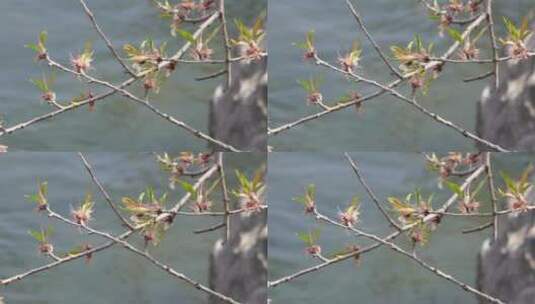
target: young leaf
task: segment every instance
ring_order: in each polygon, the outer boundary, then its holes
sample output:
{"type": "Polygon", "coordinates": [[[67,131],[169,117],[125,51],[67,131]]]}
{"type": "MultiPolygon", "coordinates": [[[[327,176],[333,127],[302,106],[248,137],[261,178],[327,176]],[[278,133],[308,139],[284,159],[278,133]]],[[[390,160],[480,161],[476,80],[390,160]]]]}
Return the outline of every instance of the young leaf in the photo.
{"type": "Polygon", "coordinates": [[[37,203],[37,205],[38,209],[46,207],[48,205],[47,196],[48,189],[48,185],[46,181],[42,182],[40,182],[38,186],[38,191],[36,194],[32,195],[28,195],[26,196],[30,202],[37,203]]]}
{"type": "Polygon", "coordinates": [[[459,184],[455,183],[451,181],[446,180],[445,182],[447,187],[460,198],[464,197],[464,192],[459,184]]]}
{"type": "Polygon", "coordinates": [[[194,197],[195,197],[197,192],[194,188],[193,185],[187,182],[184,181],[180,181],[181,185],[184,190],[189,193],[194,197]]]}
{"type": "Polygon", "coordinates": [[[196,43],[196,40],[193,35],[189,32],[185,30],[179,29],[177,29],[177,31],[182,38],[191,43],[194,44],[196,43]]]}
{"type": "Polygon", "coordinates": [[[43,231],[38,231],[30,229],[28,232],[34,239],[41,243],[42,242],[44,242],[44,236],[42,232],[43,231]]]}
{"type": "Polygon", "coordinates": [[[389,197],[388,200],[391,205],[392,205],[393,209],[397,212],[402,216],[409,216],[415,212],[416,211],[414,207],[410,204],[402,201],[395,197],[389,197]]]}
{"type": "Polygon", "coordinates": [[[311,246],[316,245],[318,241],[320,236],[320,232],[319,228],[315,228],[315,229],[308,232],[302,232],[298,233],[298,238],[303,241],[306,245],[307,246],[311,246]]]}
{"type": "Polygon", "coordinates": [[[144,204],[133,199],[128,197],[124,197],[122,198],[123,208],[127,211],[136,214],[142,214],[151,211],[149,207],[144,204]]]}
{"type": "Polygon", "coordinates": [[[314,30],[311,30],[306,33],[305,41],[303,42],[298,43],[294,43],[295,46],[302,49],[309,51],[314,49],[315,39],[315,34],[314,30]]]}
{"type": "Polygon", "coordinates": [[[44,48],[44,44],[45,45],[47,41],[48,35],[46,31],[41,31],[39,36],[39,40],[40,46],[41,44],[44,48]]]}
{"type": "Polygon", "coordinates": [[[36,240],[41,243],[46,243],[51,235],[52,235],[54,231],[52,226],[48,226],[46,230],[42,229],[42,227],[40,231],[33,230],[31,229],[28,231],[31,236],[36,240]]]}
{"type": "Polygon", "coordinates": [[[46,46],[45,46],[47,39],[48,36],[46,31],[41,31],[39,35],[38,42],[37,44],[31,43],[30,43],[24,46],[28,48],[29,48],[36,52],[38,56],[37,59],[44,59],[46,55],[46,46]]]}
{"type": "Polygon", "coordinates": [[[464,43],[464,39],[462,36],[461,32],[458,30],[450,27],[449,29],[448,27],[448,33],[451,38],[456,41],[462,44],[464,43]]]}

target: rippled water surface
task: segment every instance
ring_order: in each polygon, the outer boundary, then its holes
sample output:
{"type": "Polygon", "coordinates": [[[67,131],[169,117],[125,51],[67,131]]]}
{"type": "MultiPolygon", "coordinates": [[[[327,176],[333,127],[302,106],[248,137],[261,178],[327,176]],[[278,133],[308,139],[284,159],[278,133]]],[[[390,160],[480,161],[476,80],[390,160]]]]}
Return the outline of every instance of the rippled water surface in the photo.
{"type": "MultiPolygon", "coordinates": [[[[322,92],[326,100],[335,100],[351,90],[357,90],[364,94],[373,92],[360,86],[352,85],[342,77],[322,68],[305,63],[302,58],[302,52],[291,44],[304,40],[304,34],[312,28],[316,33],[317,48],[321,57],[334,62],[339,54],[350,48],[355,38],[365,46],[360,74],[385,82],[388,80],[388,72],[357,26],[344,0],[325,1],[321,0],[272,0],[269,4],[270,59],[269,64],[270,128],[276,127],[313,113],[320,109],[307,106],[304,92],[295,80],[317,75],[324,78],[322,92]]],[[[390,96],[385,95],[364,105],[362,113],[357,113],[351,108],[302,125],[271,138],[270,143],[276,150],[285,151],[307,150],[312,151],[369,151],[380,150],[393,151],[452,150],[473,148],[472,143],[452,130],[438,125],[426,116],[390,96]]],[[[434,42],[436,53],[443,53],[450,38],[438,39],[436,27],[426,16],[424,11],[416,0],[365,0],[354,1],[370,31],[386,52],[392,44],[406,44],[417,33],[421,34],[427,42],[434,42]]],[[[471,65],[462,67],[449,65],[441,78],[434,82],[428,95],[421,99],[421,104],[469,130],[475,130],[476,114],[476,104],[485,85],[484,81],[465,84],[460,80],[488,71],[484,66],[471,65]]],[[[495,1],[495,14],[507,15],[517,19],[520,11],[524,14],[535,7],[532,0],[515,0],[511,1],[495,1]]]]}
{"type": "MultiPolygon", "coordinates": [[[[34,55],[31,50],[23,48],[25,44],[36,41],[39,32],[46,29],[49,34],[49,51],[52,57],[66,64],[71,55],[81,51],[86,40],[93,40],[95,49],[95,68],[91,74],[118,83],[124,78],[121,68],[114,60],[91,26],[78,1],[52,0],[40,1],[22,0],[5,0],[0,2],[0,31],[2,66],[0,74],[0,114],[8,127],[52,110],[49,106],[40,102],[39,93],[27,79],[41,77],[42,69],[32,61],[34,55]]],[[[119,96],[114,96],[97,105],[95,113],[90,113],[84,108],[58,116],[50,121],[40,123],[1,139],[2,144],[9,145],[11,149],[63,151],[67,150],[100,151],[134,151],[203,149],[207,145],[203,141],[163,120],[150,111],[119,96]]],[[[169,40],[169,51],[174,52],[184,43],[169,35],[168,21],[160,19],[150,1],[106,0],[87,1],[103,29],[118,48],[127,43],[138,44],[149,36],[158,42],[169,40]]],[[[195,67],[182,65],[175,74],[166,82],[159,95],[154,98],[154,105],[201,130],[206,131],[208,126],[208,105],[213,91],[222,79],[199,82],[193,78],[212,73],[220,69],[216,66],[195,67]]],[[[229,20],[240,17],[249,22],[266,7],[266,0],[227,0],[229,20]]],[[[80,94],[83,89],[78,82],[69,75],[58,73],[55,88],[59,99],[69,99],[80,94]]]]}
{"type": "MultiPolygon", "coordinates": [[[[35,193],[38,180],[47,180],[49,185],[49,202],[54,210],[68,215],[72,206],[77,206],[87,191],[93,192],[96,202],[93,227],[118,233],[122,231],[114,215],[91,182],[77,155],[73,153],[10,153],[0,156],[0,229],[0,277],[5,278],[50,262],[37,254],[36,243],[26,231],[52,224],[56,230],[52,240],[58,253],[79,244],[88,241],[95,245],[107,241],[100,238],[88,239],[73,228],[33,212],[34,206],[26,201],[25,195],[35,193]]],[[[133,303],[137,304],[162,303],[205,303],[206,299],[204,294],[175,280],[142,258],[118,247],[97,253],[89,266],[81,261],[67,263],[48,272],[39,274],[0,290],[8,303],[64,304],[73,303],[87,304],[92,303],[133,303]]],[[[170,191],[167,187],[167,176],[159,170],[152,154],[87,153],[87,158],[92,164],[96,173],[115,201],[119,201],[122,196],[136,196],[149,185],[153,186],[158,194],[168,190],[170,201],[177,201],[182,195],[182,191],[170,191]]],[[[219,220],[214,218],[181,217],[169,231],[160,246],[150,250],[154,256],[201,282],[208,283],[209,255],[216,239],[220,236],[219,232],[196,235],[192,231],[214,225],[219,220]]],[[[234,155],[228,157],[227,168],[232,188],[236,185],[232,172],[237,168],[250,174],[264,162],[264,155],[234,155]]],[[[134,237],[134,245],[144,246],[139,238],[134,237]]],[[[213,201],[218,202],[218,190],[213,201]]]]}

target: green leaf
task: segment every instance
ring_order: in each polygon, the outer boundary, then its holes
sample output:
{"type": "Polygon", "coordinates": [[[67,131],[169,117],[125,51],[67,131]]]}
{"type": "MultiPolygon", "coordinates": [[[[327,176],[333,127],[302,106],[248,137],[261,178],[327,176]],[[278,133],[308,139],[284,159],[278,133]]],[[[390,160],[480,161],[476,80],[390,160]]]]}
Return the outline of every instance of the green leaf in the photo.
{"type": "Polygon", "coordinates": [[[428,16],[430,20],[435,21],[440,21],[441,18],[440,15],[435,14],[431,14],[428,16]]]}
{"type": "Polygon", "coordinates": [[[315,32],[312,30],[311,30],[306,33],[306,37],[304,42],[294,43],[295,46],[301,49],[308,50],[314,49],[315,37],[315,32]]]}
{"type": "Polygon", "coordinates": [[[42,231],[38,231],[30,229],[28,232],[33,238],[39,242],[44,242],[44,237],[42,231]]]}
{"type": "Polygon", "coordinates": [[[184,181],[180,181],[182,187],[185,191],[189,193],[194,197],[196,196],[196,192],[197,193],[192,184],[189,183],[184,181]]]}
{"type": "Polygon", "coordinates": [[[150,211],[150,209],[146,206],[140,202],[128,197],[123,197],[121,201],[124,206],[125,207],[121,208],[131,213],[138,214],[142,214],[150,211]]]}
{"type": "Polygon", "coordinates": [[[52,87],[55,81],[55,75],[53,72],[52,75],[48,77],[47,76],[43,74],[42,78],[40,79],[30,79],[30,83],[31,82],[43,93],[47,93],[51,91],[51,87],[52,87]]]}
{"type": "Polygon", "coordinates": [[[309,184],[305,189],[305,194],[302,196],[298,196],[293,198],[293,200],[297,202],[306,206],[309,204],[314,202],[315,198],[315,185],[313,184],[309,184]]]}
{"type": "Polygon", "coordinates": [[[123,47],[123,51],[130,57],[136,56],[141,54],[142,53],[139,49],[134,46],[130,44],[125,44],[123,47]]]}
{"type": "Polygon", "coordinates": [[[243,188],[248,191],[252,190],[251,184],[247,177],[242,173],[238,170],[236,170],[236,175],[241,186],[243,188]]]}
{"type": "Polygon", "coordinates": [[[191,43],[194,44],[196,43],[196,40],[193,35],[189,32],[185,30],[179,29],[177,29],[177,31],[182,38],[191,43]]]}
{"type": "Polygon", "coordinates": [[[252,32],[256,35],[258,35],[262,30],[263,32],[264,25],[264,21],[266,17],[267,14],[265,10],[264,10],[256,19],[252,29],[252,32]]]}
{"type": "Polygon", "coordinates": [[[148,202],[148,203],[152,203],[156,201],[156,196],[155,198],[154,189],[150,186],[146,188],[146,191],[145,191],[148,202]]]}
{"type": "Polygon", "coordinates": [[[519,178],[519,183],[522,185],[528,183],[529,177],[533,170],[533,166],[530,164],[522,173],[520,179],[519,178]]]}
{"type": "Polygon", "coordinates": [[[314,184],[309,184],[307,188],[306,193],[311,199],[314,199],[315,197],[316,188],[314,184]]]}
{"type": "MultiPolygon", "coordinates": [[[[388,197],[387,199],[388,201],[391,205],[394,210],[401,215],[405,216],[413,214],[416,210],[415,207],[410,204],[406,202],[404,202],[399,199],[395,197],[388,197]]],[[[409,194],[406,200],[409,201],[411,196],[409,194]]]]}
{"type": "Polygon", "coordinates": [[[41,31],[39,37],[39,43],[43,45],[43,46],[45,45],[47,41],[48,35],[46,31],[41,31]]]}
{"type": "Polygon", "coordinates": [[[28,195],[27,198],[30,202],[33,202],[38,204],[38,206],[44,206],[48,204],[47,199],[48,185],[46,181],[42,182],[40,182],[38,186],[38,191],[37,193],[32,195],[28,195]]]}
{"type": "Polygon", "coordinates": [[[519,33],[519,30],[517,29],[515,24],[509,18],[504,16],[503,19],[503,20],[508,32],[512,37],[517,38],[519,33]]]}
{"type": "Polygon", "coordinates": [[[85,197],[83,203],[82,201],[81,207],[82,211],[87,212],[91,212],[94,205],[94,202],[92,198],[92,194],[88,192],[85,197]]]}
{"type": "Polygon", "coordinates": [[[462,44],[463,42],[464,44],[464,38],[463,38],[461,33],[459,30],[452,28],[448,28],[448,33],[451,38],[456,41],[462,44]]]}
{"type": "Polygon", "coordinates": [[[40,229],[42,230],[38,231],[30,229],[28,232],[34,239],[41,243],[43,243],[47,242],[47,239],[52,235],[54,231],[52,226],[48,226],[46,230],[40,229]]]}
{"type": "Polygon", "coordinates": [[[320,236],[320,232],[319,228],[316,228],[308,232],[299,232],[298,234],[298,238],[304,242],[307,246],[312,246],[316,244],[317,244],[318,241],[320,236]]]}
{"type": "Polygon", "coordinates": [[[447,187],[454,193],[458,195],[460,198],[463,197],[464,197],[464,191],[463,191],[461,186],[458,184],[454,182],[446,180],[445,182],[447,187]]]}
{"type": "Polygon", "coordinates": [[[41,92],[45,93],[49,91],[46,82],[42,79],[30,79],[30,83],[31,81],[41,92]]]}
{"type": "Polygon", "coordinates": [[[506,185],[509,190],[515,190],[516,188],[515,183],[511,177],[509,175],[502,171],[500,174],[506,185]]]}
{"type": "Polygon", "coordinates": [[[484,179],[480,181],[474,191],[472,191],[472,196],[475,197],[483,187],[486,184],[487,180],[488,179],[484,179]]]}
{"type": "Polygon", "coordinates": [[[26,44],[25,47],[28,48],[29,48],[36,52],[40,52],[40,50],[39,46],[33,43],[28,43],[30,44],[26,44]]]}
{"type": "Polygon", "coordinates": [[[311,77],[310,79],[302,80],[297,80],[298,84],[300,84],[303,89],[309,94],[315,93],[318,92],[320,86],[323,80],[323,78],[319,77],[311,77]]]}
{"type": "Polygon", "coordinates": [[[216,27],[208,36],[205,40],[205,43],[208,44],[216,35],[220,30],[221,29],[221,25],[220,25],[216,27]]]}
{"type": "Polygon", "coordinates": [[[86,41],[84,44],[83,54],[85,54],[87,56],[91,56],[93,53],[92,46],[92,42],[90,41],[86,41]]]}

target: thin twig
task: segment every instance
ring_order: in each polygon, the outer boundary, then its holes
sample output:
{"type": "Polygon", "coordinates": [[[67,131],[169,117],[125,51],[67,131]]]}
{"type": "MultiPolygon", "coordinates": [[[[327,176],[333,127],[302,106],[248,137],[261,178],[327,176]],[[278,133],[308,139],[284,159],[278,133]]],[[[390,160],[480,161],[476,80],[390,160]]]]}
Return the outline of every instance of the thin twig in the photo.
{"type": "MultiPolygon", "coordinates": [[[[377,242],[361,250],[337,257],[332,259],[327,262],[306,268],[281,278],[274,280],[268,282],[268,287],[273,288],[294,280],[308,274],[314,273],[324,268],[341,262],[353,258],[358,255],[375,250],[383,245],[383,243],[377,242]]],[[[485,172],[485,167],[481,166],[466,178],[460,187],[463,191],[485,172]]],[[[408,224],[402,227],[401,230],[396,231],[383,238],[384,241],[390,241],[395,239],[404,232],[409,230],[416,226],[418,222],[412,224],[408,224]]],[[[446,212],[458,199],[458,194],[454,194],[437,210],[440,212],[446,212]]],[[[443,216],[439,214],[430,214],[423,218],[421,222],[426,223],[435,221],[437,217],[443,216]]]]}
{"type": "Polygon", "coordinates": [[[145,99],[140,98],[119,86],[114,85],[106,81],[95,78],[83,72],[80,73],[69,68],[53,60],[49,57],[46,58],[50,66],[55,67],[63,71],[70,73],[74,75],[83,77],[91,83],[96,83],[107,87],[122,94],[124,96],[144,106],[162,118],[187,131],[195,136],[226,150],[237,152],[242,152],[234,147],[210,136],[198,130],[186,123],[160,110],[145,99]]]}
{"type": "Polygon", "coordinates": [[[493,173],[491,163],[491,153],[489,152],[485,154],[485,164],[488,181],[489,189],[492,204],[493,224],[493,238],[496,242],[498,235],[498,218],[497,213],[498,209],[497,202],[496,191],[494,183],[493,173]]]}
{"type": "Polygon", "coordinates": [[[316,54],[316,64],[323,66],[356,79],[374,86],[388,92],[395,97],[407,103],[439,123],[456,131],[465,137],[469,138],[495,151],[504,152],[510,152],[510,151],[496,144],[490,142],[472,133],[452,122],[430,111],[421,105],[413,98],[409,98],[400,93],[396,90],[391,88],[387,85],[380,84],[379,82],[361,76],[349,71],[344,71],[321,59],[316,54]]]}
{"type": "MultiPolygon", "coordinates": [[[[46,114],[32,118],[26,121],[4,129],[0,130],[0,137],[26,128],[39,122],[46,121],[66,112],[70,111],[85,105],[103,100],[108,97],[118,92],[112,89],[112,90],[101,94],[94,97],[83,100],[76,103],[71,103],[70,105],[58,110],[50,112],[46,114]]],[[[152,69],[148,69],[125,81],[119,85],[117,87],[122,89],[134,83],[139,79],[157,70],[162,70],[181,59],[185,53],[189,50],[192,45],[188,40],[169,60],[164,61],[156,67],[152,69]]],[[[217,20],[218,20],[219,12],[213,14],[202,23],[192,35],[195,40],[211,25],[217,20]]]]}
{"type": "MultiPolygon", "coordinates": [[[[352,101],[353,102],[342,103],[331,107],[327,110],[303,117],[292,122],[287,123],[275,128],[268,128],[268,136],[276,135],[305,123],[316,120],[326,115],[355,105],[355,104],[370,100],[380,96],[388,91],[381,89],[361,99],[352,101]]],[[[444,66],[446,60],[448,60],[457,50],[462,45],[456,40],[438,60],[432,60],[425,65],[424,69],[427,71],[435,69],[444,66]]],[[[461,37],[464,39],[470,35],[472,31],[480,25],[484,21],[486,16],[484,13],[475,18],[466,28],[461,37]]],[[[414,75],[414,72],[403,75],[403,79],[398,79],[388,84],[387,87],[392,89],[398,86],[414,75]]]]}
{"type": "MultiPolygon", "coordinates": [[[[0,280],[0,285],[6,286],[15,282],[20,281],[26,278],[42,272],[47,271],[51,269],[69,262],[74,261],[92,254],[106,249],[114,245],[116,242],[108,242],[104,244],[89,250],[84,251],[77,254],[67,256],[58,261],[53,262],[36,268],[32,269],[20,274],[18,274],[6,279],[0,280]]],[[[122,240],[126,239],[134,233],[134,231],[128,231],[117,237],[122,240]]]]}
{"type": "Polygon", "coordinates": [[[468,78],[463,79],[463,82],[471,82],[485,79],[493,75],[494,73],[494,71],[490,71],[483,74],[468,78]]]}
{"type": "MultiPolygon", "coordinates": [[[[93,254],[104,250],[112,246],[117,243],[117,240],[125,240],[136,232],[144,228],[148,223],[136,226],[131,230],[127,231],[116,237],[111,241],[98,246],[91,249],[85,250],[76,254],[71,254],[64,257],[55,257],[55,261],[39,267],[31,269],[23,273],[18,274],[5,279],[0,279],[0,286],[5,286],[24,279],[67,263],[93,254]]],[[[192,187],[196,189],[217,171],[217,166],[214,165],[202,175],[199,179],[192,187]]],[[[177,204],[178,208],[182,206],[189,200],[191,193],[187,192],[177,204]]],[[[98,183],[96,176],[89,165],[88,171],[93,172],[94,180],[98,183]]],[[[88,231],[88,234],[99,234],[93,231],[88,231]]],[[[70,224],[78,225],[71,221],[67,220],[70,224]]],[[[155,220],[165,220],[162,218],[158,218],[155,220]]],[[[198,289],[203,289],[198,286],[194,286],[198,289]]],[[[232,212],[238,213],[239,209],[232,212]]],[[[238,302],[229,302],[233,304],[238,302]]],[[[214,294],[215,297],[219,296],[214,294]]],[[[197,283],[193,281],[192,283],[197,283]]]]}
{"type": "Polygon", "coordinates": [[[232,76],[231,57],[232,57],[231,52],[231,48],[228,30],[226,19],[225,6],[225,0],[219,0],[219,15],[222,28],[225,52],[225,58],[226,80],[226,86],[228,90],[231,85],[232,76]]]}
{"type": "MultiPolygon", "coordinates": [[[[487,21],[489,29],[489,34],[492,46],[492,51],[494,62],[494,76],[493,74],[494,82],[494,87],[497,92],[499,85],[499,66],[498,59],[499,61],[498,47],[495,29],[494,24],[493,10],[492,8],[493,4],[492,0],[487,0],[487,21]]],[[[496,225],[495,228],[496,230],[496,225]]]]}
{"type": "Polygon", "coordinates": [[[210,232],[217,230],[226,226],[225,222],[221,222],[223,223],[219,223],[210,227],[194,231],[195,234],[200,234],[210,232]]]}
{"type": "Polygon", "coordinates": [[[105,34],[97,23],[94,15],[87,5],[84,0],[79,0],[86,14],[89,18],[93,26],[103,40],[110,51],[114,57],[118,62],[125,70],[130,75],[135,78],[136,75],[130,68],[121,58],[113,46],[109,38],[105,34]]]}
{"type": "Polygon", "coordinates": [[[98,179],[92,167],[87,160],[83,154],[80,151],[78,154],[82,161],[93,182],[98,188],[110,207],[116,215],[123,223],[128,229],[133,230],[135,227],[124,218],[118,210],[112,200],[110,196],[98,179]]]}
{"type": "Polygon", "coordinates": [[[221,180],[221,188],[223,199],[225,216],[224,217],[224,221],[226,226],[225,237],[225,242],[229,240],[230,238],[230,200],[227,186],[225,173],[223,161],[224,154],[220,152],[217,157],[217,161],[218,169],[221,180]]]}
{"type": "Polygon", "coordinates": [[[195,80],[198,81],[203,81],[211,79],[216,78],[222,75],[227,74],[227,70],[226,69],[222,69],[218,71],[211,74],[205,75],[206,76],[196,77],[195,80]]]}
{"type": "Polygon", "coordinates": [[[146,259],[172,276],[190,285],[195,288],[213,296],[227,303],[236,304],[241,304],[233,299],[215,291],[204,285],[177,271],[170,266],[161,262],[148,253],[137,248],[125,241],[108,233],[97,230],[85,225],[78,224],[49,209],[47,209],[49,217],[55,218],[70,225],[83,229],[89,233],[103,237],[120,245],[130,251],[146,259]]]}
{"type": "Polygon", "coordinates": [[[504,304],[506,303],[502,301],[478,290],[436,267],[429,264],[415,255],[408,252],[392,242],[386,241],[380,237],[353,227],[348,227],[340,224],[315,210],[316,218],[330,224],[337,226],[337,227],[349,230],[359,235],[375,241],[384,245],[416,262],[416,263],[440,277],[449,281],[457,285],[464,290],[493,303],[504,304]]]}
{"type": "Polygon", "coordinates": [[[493,226],[494,226],[494,224],[493,222],[489,222],[482,225],[472,228],[463,230],[462,232],[463,234],[467,234],[481,231],[493,226]]]}
{"type": "Polygon", "coordinates": [[[267,205],[264,205],[260,206],[254,208],[256,209],[246,208],[242,208],[238,209],[230,210],[227,212],[224,211],[220,212],[214,211],[192,212],[188,212],[182,211],[176,212],[176,215],[185,216],[201,216],[220,217],[224,217],[227,215],[233,216],[234,215],[238,215],[242,213],[252,212],[256,211],[265,210],[269,209],[267,205]]]}
{"type": "Polygon", "coordinates": [[[507,215],[513,213],[520,213],[528,211],[535,210],[535,206],[526,206],[525,208],[519,209],[512,209],[499,210],[495,212],[479,213],[458,213],[448,212],[430,211],[430,213],[435,214],[451,216],[466,217],[494,217],[495,215],[500,216],[507,215]]]}
{"type": "Polygon", "coordinates": [[[397,223],[390,217],[379,201],[379,200],[373,191],[369,186],[364,178],[361,173],[359,168],[358,167],[356,162],[350,157],[348,153],[345,153],[345,157],[349,162],[352,168],[358,179],[368,194],[379,210],[387,220],[390,224],[392,226],[396,229],[399,230],[401,229],[397,223]]]}
{"type": "Polygon", "coordinates": [[[354,5],[348,0],[345,1],[358,24],[376,51],[383,61],[392,72],[395,75],[400,79],[403,79],[403,75],[390,63],[385,55],[379,46],[369,32],[366,27],[360,15],[354,5]]]}

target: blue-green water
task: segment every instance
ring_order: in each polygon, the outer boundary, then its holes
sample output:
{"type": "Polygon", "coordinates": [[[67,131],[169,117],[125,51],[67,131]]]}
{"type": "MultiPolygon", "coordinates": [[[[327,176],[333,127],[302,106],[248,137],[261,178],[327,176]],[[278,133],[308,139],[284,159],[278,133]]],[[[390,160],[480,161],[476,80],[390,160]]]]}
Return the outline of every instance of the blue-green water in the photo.
{"type": "MultiPolygon", "coordinates": [[[[343,77],[304,61],[302,51],[291,44],[303,41],[306,31],[315,30],[317,50],[322,58],[333,62],[350,47],[354,40],[361,41],[364,50],[360,74],[384,82],[388,81],[388,72],[361,32],[343,0],[324,1],[320,0],[271,0],[269,6],[269,32],[270,58],[269,63],[270,83],[269,87],[270,129],[322,110],[306,105],[304,92],[295,80],[317,75],[323,76],[322,92],[326,100],[335,100],[352,90],[360,91],[363,96],[377,89],[360,85],[352,85],[343,77]]],[[[467,139],[448,128],[441,126],[406,104],[390,96],[385,95],[364,104],[362,113],[356,113],[353,108],[330,114],[318,120],[309,122],[270,138],[270,144],[278,151],[444,151],[473,149],[473,144],[467,139]]],[[[427,42],[434,42],[436,54],[444,53],[450,37],[438,38],[436,24],[429,20],[418,1],[413,0],[354,1],[369,29],[379,45],[389,54],[389,45],[406,45],[416,33],[421,34],[427,42]]],[[[471,131],[475,130],[476,118],[476,104],[487,81],[464,84],[461,79],[485,73],[489,68],[477,65],[463,66],[448,65],[440,79],[434,81],[427,96],[420,99],[422,105],[471,131]]],[[[535,7],[532,0],[495,1],[495,15],[509,15],[517,21],[520,14],[524,15],[535,7]]]]}
{"type": "MultiPolygon", "coordinates": [[[[93,227],[118,233],[122,231],[117,219],[92,183],[77,155],[73,153],[9,153],[0,157],[0,258],[0,275],[2,279],[51,262],[37,254],[36,243],[26,231],[52,224],[56,230],[52,240],[58,253],[64,252],[76,245],[88,241],[78,230],[56,221],[50,220],[34,211],[34,206],[26,201],[25,195],[35,193],[38,179],[49,181],[49,201],[52,208],[68,216],[71,206],[77,206],[87,191],[92,191],[96,202],[93,227]]],[[[206,298],[204,294],[174,279],[142,258],[118,246],[96,254],[88,266],[81,260],[65,264],[47,272],[38,274],[4,288],[0,288],[0,292],[9,304],[24,303],[47,304],[88,303],[206,303],[206,298]]],[[[160,171],[152,154],[89,153],[85,156],[93,166],[96,173],[114,200],[118,201],[123,196],[137,196],[148,185],[154,186],[157,193],[168,192],[170,201],[175,201],[182,196],[182,190],[170,191],[167,187],[167,175],[160,171]]],[[[160,246],[149,250],[154,256],[199,281],[208,284],[209,255],[216,239],[220,237],[220,232],[197,235],[192,231],[214,225],[219,221],[215,218],[179,217],[160,246]]],[[[265,162],[265,154],[234,155],[228,154],[226,158],[231,188],[237,185],[232,171],[239,169],[250,174],[265,162]]],[[[96,237],[88,240],[94,245],[108,241],[96,237]]],[[[131,239],[142,248],[144,243],[136,236],[131,239]]],[[[220,202],[217,190],[214,194],[214,205],[220,202]]]]}
{"type": "MultiPolygon", "coordinates": [[[[292,201],[293,197],[303,194],[304,188],[312,182],[317,188],[316,202],[320,212],[333,217],[356,195],[362,199],[359,229],[385,236],[389,231],[384,219],[357,180],[342,153],[280,153],[269,154],[268,194],[270,203],[268,222],[269,228],[269,252],[270,280],[274,280],[319,263],[314,259],[305,255],[303,243],[297,238],[297,233],[317,227],[321,229],[320,244],[325,254],[336,252],[348,244],[371,244],[360,239],[356,241],[349,233],[324,225],[317,225],[313,218],[305,216],[302,206],[292,201]]],[[[454,303],[477,304],[475,297],[454,285],[432,274],[418,265],[388,248],[382,247],[362,256],[360,264],[356,265],[350,260],[328,267],[272,289],[270,295],[274,303],[378,303],[449,304],[454,303]]],[[[359,164],[362,172],[369,184],[383,203],[388,196],[403,196],[418,187],[426,195],[435,193],[434,205],[439,207],[451,194],[449,190],[437,188],[436,175],[424,170],[424,157],[420,154],[388,153],[351,153],[351,155],[359,164]]],[[[476,267],[476,258],[482,243],[491,230],[464,235],[461,230],[484,224],[486,219],[444,218],[441,225],[432,234],[428,245],[418,250],[419,257],[475,287],[476,267]]],[[[495,158],[495,171],[505,170],[516,176],[534,159],[533,155],[502,155],[495,158]]],[[[481,196],[485,211],[489,205],[486,196],[481,196]]],[[[402,243],[407,249],[407,238],[401,236],[402,243]]]]}
{"type": "MultiPolygon", "coordinates": [[[[95,67],[91,74],[116,83],[126,79],[121,69],[91,26],[78,1],[52,0],[40,1],[20,0],[5,0],[0,2],[0,31],[2,67],[0,74],[0,114],[7,127],[54,110],[40,101],[40,94],[27,79],[40,77],[43,69],[33,61],[33,51],[24,48],[25,44],[36,41],[38,33],[46,29],[49,34],[48,46],[51,57],[67,64],[71,54],[77,54],[87,40],[93,41],[95,52],[95,67]]],[[[94,114],[83,108],[61,115],[49,121],[39,123],[0,139],[1,144],[10,146],[10,150],[85,151],[106,151],[201,150],[206,147],[206,143],[160,118],[148,110],[117,95],[97,105],[94,114]]],[[[127,43],[138,44],[149,36],[158,42],[169,41],[169,52],[175,52],[184,42],[170,36],[168,21],[160,19],[158,11],[147,1],[117,0],[95,0],[87,2],[95,14],[98,22],[118,49],[127,43]]],[[[208,106],[214,89],[223,79],[215,79],[201,82],[195,81],[195,77],[207,75],[219,70],[218,66],[197,66],[185,65],[178,68],[176,73],[167,81],[153,101],[155,106],[205,132],[208,128],[208,106]]],[[[249,22],[267,7],[266,0],[227,0],[229,19],[241,18],[249,22]]],[[[57,73],[55,89],[59,100],[68,100],[86,89],[70,75],[57,73]]],[[[221,50],[215,56],[220,58],[221,50]]],[[[133,92],[140,92],[139,88],[133,92]]]]}

